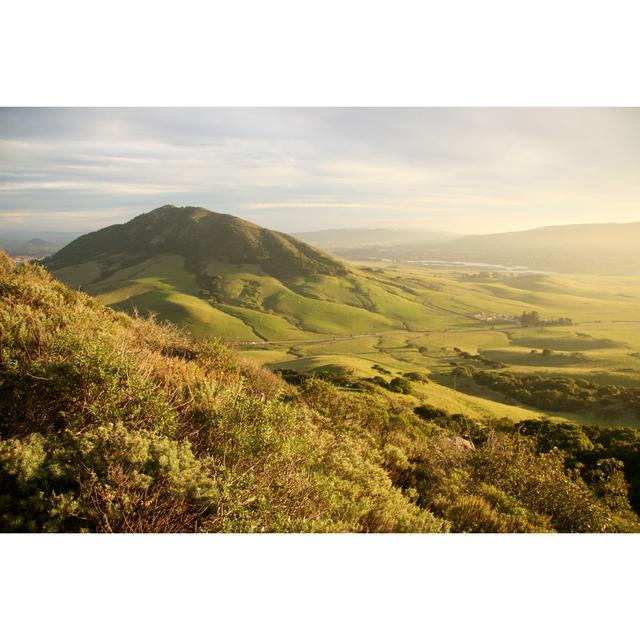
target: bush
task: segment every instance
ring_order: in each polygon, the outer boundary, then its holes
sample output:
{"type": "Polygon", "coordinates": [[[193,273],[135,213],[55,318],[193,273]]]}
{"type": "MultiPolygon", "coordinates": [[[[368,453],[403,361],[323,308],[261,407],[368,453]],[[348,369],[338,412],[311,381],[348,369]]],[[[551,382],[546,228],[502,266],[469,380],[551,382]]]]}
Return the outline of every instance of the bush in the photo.
{"type": "Polygon", "coordinates": [[[409,372],[405,374],[404,375],[405,378],[411,381],[416,382],[428,383],[428,378],[424,375],[418,372],[409,372]]]}
{"type": "Polygon", "coordinates": [[[120,424],[108,424],[80,434],[67,429],[55,437],[34,433],[21,440],[13,439],[0,442],[0,496],[2,531],[72,532],[77,531],[130,532],[150,532],[195,531],[217,504],[218,493],[214,481],[203,464],[195,459],[187,443],[174,442],[165,437],[145,431],[133,431],[120,424]]]}

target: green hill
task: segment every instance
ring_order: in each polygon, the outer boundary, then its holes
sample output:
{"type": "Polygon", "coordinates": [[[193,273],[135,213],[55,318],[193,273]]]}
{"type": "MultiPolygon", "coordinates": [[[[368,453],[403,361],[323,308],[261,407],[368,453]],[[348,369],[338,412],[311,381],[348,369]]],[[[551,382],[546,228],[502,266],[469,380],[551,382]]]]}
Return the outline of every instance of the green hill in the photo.
{"type": "Polygon", "coordinates": [[[47,268],[66,284],[84,290],[119,310],[157,313],[159,317],[187,327],[197,336],[219,336],[244,340],[267,340],[312,337],[320,334],[369,333],[416,326],[426,328],[431,314],[427,308],[315,248],[284,234],[268,230],[233,216],[214,213],[201,208],[165,206],[120,225],[116,225],[82,236],[45,261],[47,268]]]}
{"type": "Polygon", "coordinates": [[[188,259],[189,266],[195,271],[201,271],[209,260],[238,265],[259,265],[265,273],[277,277],[296,275],[345,275],[345,266],[318,250],[290,236],[263,228],[231,215],[215,213],[199,207],[178,207],[167,205],[135,218],[125,224],[114,225],[80,237],[59,251],[48,263],[52,271],[92,261],[99,261],[104,276],[124,267],[139,263],[147,259],[166,254],[180,255],[188,259]]]}
{"type": "Polygon", "coordinates": [[[332,375],[288,374],[291,384],[253,363],[242,361],[217,340],[195,340],[173,326],[116,312],[84,293],[67,288],[40,266],[28,264],[17,267],[4,254],[0,258],[0,532],[140,532],[381,531],[445,532],[637,531],[640,488],[639,435],[632,429],[607,430],[530,420],[518,424],[485,422],[440,411],[428,405],[417,407],[400,397],[393,398],[373,384],[332,375]]]}

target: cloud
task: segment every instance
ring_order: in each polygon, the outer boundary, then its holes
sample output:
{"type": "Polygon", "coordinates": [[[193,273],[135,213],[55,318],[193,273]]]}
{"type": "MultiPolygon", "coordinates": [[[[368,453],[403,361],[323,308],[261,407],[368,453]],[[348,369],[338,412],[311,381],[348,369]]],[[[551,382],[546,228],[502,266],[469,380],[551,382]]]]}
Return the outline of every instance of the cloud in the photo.
{"type": "Polygon", "coordinates": [[[81,231],[124,220],[168,202],[197,205],[244,216],[256,222],[285,230],[357,226],[373,221],[386,226],[436,225],[441,228],[485,232],[582,221],[640,219],[640,187],[636,178],[640,173],[640,109],[408,109],[154,108],[62,108],[32,109],[0,108],[0,213],[31,211],[23,218],[0,216],[0,226],[18,218],[35,229],[43,224],[81,231]]]}
{"type": "Polygon", "coordinates": [[[0,211],[0,226],[6,226],[10,227],[18,225],[22,225],[26,224],[28,219],[31,214],[30,212],[1,211],[0,211]]]}

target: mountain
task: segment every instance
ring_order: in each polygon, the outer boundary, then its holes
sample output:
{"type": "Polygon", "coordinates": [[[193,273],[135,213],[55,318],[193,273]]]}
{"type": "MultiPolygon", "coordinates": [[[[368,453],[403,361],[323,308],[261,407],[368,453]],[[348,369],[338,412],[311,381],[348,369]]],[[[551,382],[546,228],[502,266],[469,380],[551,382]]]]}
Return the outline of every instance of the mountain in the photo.
{"type": "Polygon", "coordinates": [[[406,260],[434,259],[479,262],[512,266],[525,266],[532,269],[570,273],[610,274],[623,275],[640,274],[640,222],[630,223],[611,223],[550,226],[515,232],[466,236],[437,247],[412,247],[406,246],[396,249],[389,257],[406,260]]]}
{"type": "Polygon", "coordinates": [[[363,247],[385,247],[401,245],[417,245],[428,246],[450,241],[460,237],[459,234],[447,231],[414,229],[364,229],[346,228],[294,233],[294,237],[317,246],[328,250],[363,247]]]}
{"type": "Polygon", "coordinates": [[[35,258],[43,258],[52,254],[59,250],[63,245],[65,243],[53,242],[38,238],[34,238],[16,245],[14,245],[7,249],[7,253],[12,256],[27,256],[35,258]]]}
{"type": "Polygon", "coordinates": [[[48,264],[54,270],[97,259],[107,271],[125,263],[132,264],[163,254],[182,255],[195,269],[209,260],[228,263],[259,265],[265,272],[275,276],[285,276],[291,274],[305,274],[344,275],[347,271],[343,265],[324,253],[290,236],[263,228],[234,216],[212,212],[200,207],[178,207],[167,205],[137,217],[125,224],[114,225],[78,238],[56,254],[48,264]]]}
{"type": "Polygon", "coordinates": [[[55,244],[59,247],[63,246],[81,235],[81,233],[72,231],[53,231],[37,229],[29,229],[25,230],[13,229],[6,229],[0,229],[0,247],[13,246],[26,242],[33,238],[37,238],[55,244]]]}
{"type": "Polygon", "coordinates": [[[344,263],[301,241],[285,234],[265,229],[234,216],[216,213],[197,207],[176,207],[167,205],[123,224],[111,226],[79,238],[43,262],[53,274],[68,285],[82,289],[118,310],[156,313],[159,317],[187,327],[197,336],[215,335],[245,340],[310,338],[319,334],[363,334],[395,329],[428,328],[430,312],[396,283],[377,278],[373,273],[347,267],[344,263]]]}

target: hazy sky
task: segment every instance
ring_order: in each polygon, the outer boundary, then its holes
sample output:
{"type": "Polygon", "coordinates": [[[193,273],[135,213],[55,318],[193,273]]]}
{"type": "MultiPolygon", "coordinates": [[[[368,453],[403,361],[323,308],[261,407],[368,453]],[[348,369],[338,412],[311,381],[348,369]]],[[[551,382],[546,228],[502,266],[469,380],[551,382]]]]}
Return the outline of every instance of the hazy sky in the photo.
{"type": "Polygon", "coordinates": [[[334,108],[282,109],[236,108],[125,109],[99,108],[46,109],[0,108],[0,230],[90,230],[125,220],[164,204],[195,205],[243,217],[265,226],[286,231],[349,227],[439,228],[466,233],[482,233],[564,223],[640,220],[640,109],[530,109],[334,108]]]}

